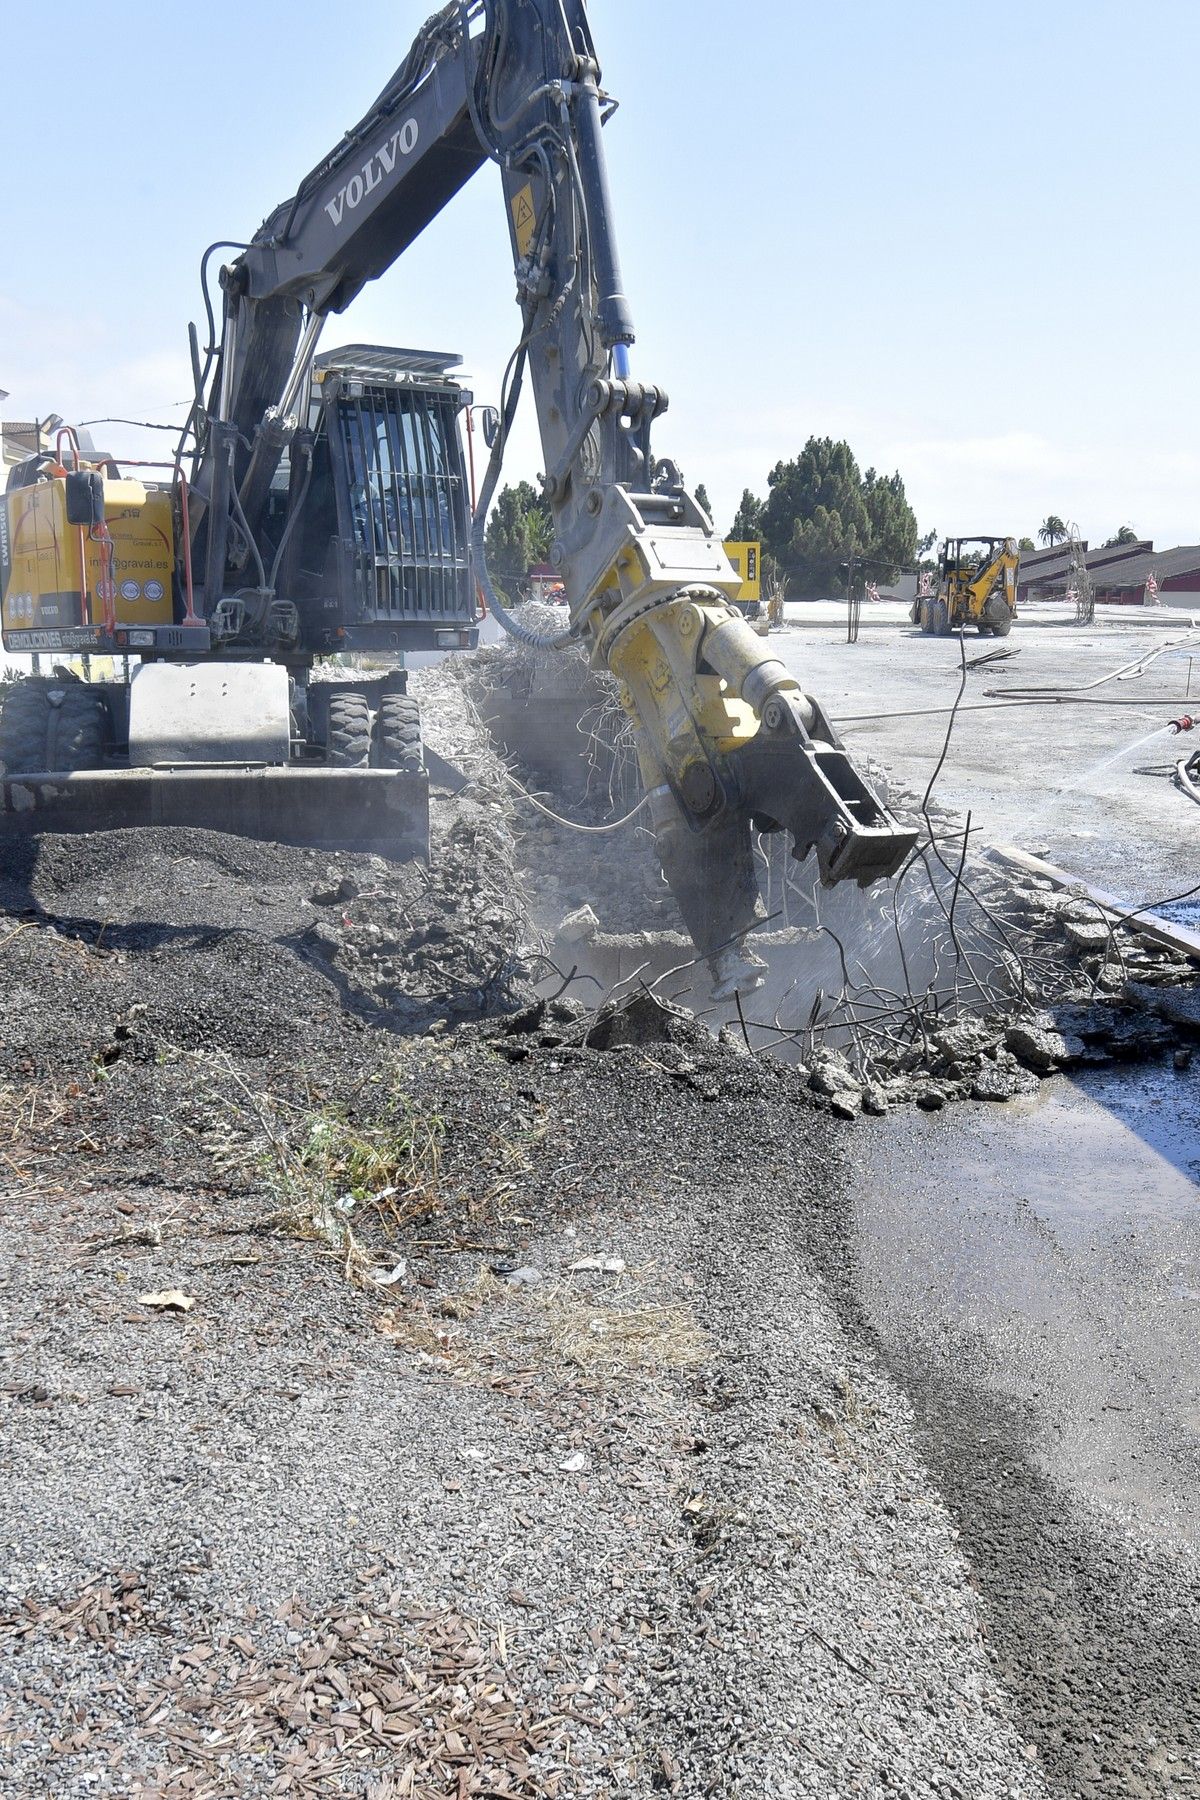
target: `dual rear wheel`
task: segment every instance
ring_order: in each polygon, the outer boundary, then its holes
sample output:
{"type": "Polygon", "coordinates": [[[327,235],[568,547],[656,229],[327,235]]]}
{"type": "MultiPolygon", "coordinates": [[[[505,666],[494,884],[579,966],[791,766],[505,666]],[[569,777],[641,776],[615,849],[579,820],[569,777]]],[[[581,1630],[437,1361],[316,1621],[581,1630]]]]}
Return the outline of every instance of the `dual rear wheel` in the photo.
{"type": "Polygon", "coordinates": [[[45,772],[69,773],[101,767],[111,737],[108,711],[100,691],[73,678],[51,679],[28,677],[9,685],[0,704],[0,764],[8,775],[45,772]]]}
{"type": "MultiPolygon", "coordinates": [[[[938,598],[922,599],[920,610],[920,629],[925,634],[939,636],[951,635],[952,625],[946,603],[938,598]]],[[[994,635],[998,637],[1006,637],[1012,631],[1013,615],[1005,603],[989,607],[975,623],[980,636],[994,635]]]]}
{"type": "MultiPolygon", "coordinates": [[[[108,711],[101,691],[75,679],[28,677],[0,688],[0,770],[9,775],[49,772],[70,773],[102,767],[112,738],[108,711]]],[[[406,694],[385,694],[373,718],[366,696],[353,690],[332,695],[329,704],[328,763],[343,768],[381,767],[419,774],[425,769],[418,701],[406,694]]]]}
{"type": "Polygon", "coordinates": [[[945,636],[949,634],[951,628],[947,604],[938,598],[923,598],[920,607],[920,627],[922,632],[928,635],[945,636]]]}
{"type": "Polygon", "coordinates": [[[1004,600],[994,599],[987,604],[978,623],[978,631],[981,636],[990,634],[999,637],[1006,637],[1011,632],[1014,616],[1004,600]]]}
{"type": "Polygon", "coordinates": [[[383,696],[373,720],[366,696],[354,691],[332,694],[329,703],[329,728],[327,759],[332,766],[344,768],[361,768],[373,766],[413,773],[423,773],[424,762],[418,701],[406,694],[391,694],[383,696]]]}

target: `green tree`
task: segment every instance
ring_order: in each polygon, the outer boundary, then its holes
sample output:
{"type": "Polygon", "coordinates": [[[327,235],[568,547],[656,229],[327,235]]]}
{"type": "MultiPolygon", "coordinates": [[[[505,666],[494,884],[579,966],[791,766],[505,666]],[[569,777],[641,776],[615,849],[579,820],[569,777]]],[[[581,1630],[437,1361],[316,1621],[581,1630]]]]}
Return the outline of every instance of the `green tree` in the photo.
{"type": "Polygon", "coordinates": [[[1043,544],[1051,547],[1067,538],[1067,528],[1063,520],[1058,515],[1048,515],[1038,530],[1037,536],[1043,544]]]}
{"type": "Polygon", "coordinates": [[[763,503],[748,488],[743,491],[740,503],[728,533],[729,542],[752,542],[762,537],[763,503]]]}
{"type": "Polygon", "coordinates": [[[911,568],[916,560],[917,525],[899,474],[884,476],[869,468],[863,476],[847,442],[813,437],[794,461],[777,463],[768,478],[769,493],[762,510],[760,535],[797,595],[818,595],[839,590],[843,580],[842,567],[852,555],[868,557],[882,566],[872,572],[884,580],[893,580],[902,568],[911,568]]]}
{"type": "Polygon", "coordinates": [[[1033,539],[1027,536],[1021,536],[1017,545],[1020,552],[1031,552],[1035,550],[1035,544],[1033,539]]]}
{"type": "Polygon", "coordinates": [[[553,536],[553,524],[548,508],[530,482],[521,481],[514,485],[504,485],[489,516],[485,539],[488,567],[492,579],[511,605],[525,596],[529,565],[546,559],[553,536]]]}
{"type": "Polygon", "coordinates": [[[915,515],[907,500],[902,478],[898,472],[888,476],[880,475],[871,467],[863,477],[863,496],[869,523],[869,555],[887,568],[874,571],[878,578],[894,581],[902,569],[911,568],[916,559],[917,525],[915,515]]]}
{"type": "Polygon", "coordinates": [[[698,504],[711,519],[713,515],[713,508],[705,485],[701,482],[694,490],[694,496],[698,504]]]}
{"type": "Polygon", "coordinates": [[[1123,525],[1114,536],[1106,540],[1103,546],[1104,548],[1135,543],[1139,542],[1138,535],[1134,529],[1127,525],[1123,525]]]}

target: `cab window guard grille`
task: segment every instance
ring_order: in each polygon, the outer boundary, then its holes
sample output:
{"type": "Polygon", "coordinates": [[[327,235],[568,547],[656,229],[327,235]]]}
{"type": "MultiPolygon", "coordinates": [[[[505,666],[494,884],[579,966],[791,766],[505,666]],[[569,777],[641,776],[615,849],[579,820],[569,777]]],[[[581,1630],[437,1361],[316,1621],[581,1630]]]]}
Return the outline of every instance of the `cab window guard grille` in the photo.
{"type": "Polygon", "coordinates": [[[454,396],[390,387],[365,388],[360,395],[338,395],[336,405],[349,507],[349,522],[363,613],[368,622],[411,619],[459,621],[473,616],[467,496],[454,396]]]}

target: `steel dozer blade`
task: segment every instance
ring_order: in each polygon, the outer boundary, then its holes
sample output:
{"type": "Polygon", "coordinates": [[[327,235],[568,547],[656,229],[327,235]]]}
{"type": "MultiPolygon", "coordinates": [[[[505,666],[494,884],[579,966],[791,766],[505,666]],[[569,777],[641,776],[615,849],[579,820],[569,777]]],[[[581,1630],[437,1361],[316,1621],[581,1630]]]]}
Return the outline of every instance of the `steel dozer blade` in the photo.
{"type": "MultiPolygon", "coordinates": [[[[291,760],[291,708],[288,670],[272,664],[243,662],[141,664],[125,691],[128,696],[128,758],[66,774],[59,770],[0,774],[0,819],[8,830],[88,832],[141,827],[199,827],[272,842],[369,850],[399,860],[428,857],[429,781],[426,771],[291,760]]],[[[64,681],[58,690],[47,690],[42,703],[91,695],[93,707],[108,706],[109,689],[64,681]]]]}
{"type": "Polygon", "coordinates": [[[280,843],[371,851],[394,860],[426,859],[429,840],[429,783],[427,775],[394,770],[212,765],[167,768],[131,768],[35,773],[0,777],[0,821],[7,832],[87,832],[153,826],[191,826],[280,843]]]}

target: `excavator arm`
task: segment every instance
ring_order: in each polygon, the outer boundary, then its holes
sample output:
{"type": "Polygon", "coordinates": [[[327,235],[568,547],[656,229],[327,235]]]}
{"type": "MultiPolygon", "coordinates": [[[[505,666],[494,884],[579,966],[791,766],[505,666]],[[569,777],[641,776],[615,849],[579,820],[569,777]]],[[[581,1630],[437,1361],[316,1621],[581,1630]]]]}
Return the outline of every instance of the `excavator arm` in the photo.
{"type": "Polygon", "coordinates": [[[633,723],[663,865],[688,928],[726,993],[755,985],[755,963],[743,946],[762,911],[753,866],[752,829],[789,832],[797,858],[816,850],[822,879],[866,882],[895,873],[913,847],[913,834],[899,827],[852,765],[820,708],[731,605],[739,581],[707,516],[651,440],[668,396],[632,371],[633,323],[617,252],[600,127],[612,103],[604,92],[583,0],[464,0],[433,16],[372,108],[222,273],[225,322],[207,394],[196,515],[206,506],[206,607],[211,611],[230,581],[239,544],[257,529],[281,455],[298,427],[297,409],[324,321],[394,262],[485,160],[501,169],[521,324],[503,398],[501,421],[472,528],[477,570],[495,614],[513,634],[546,649],[584,642],[596,664],[612,670],[633,723]],[[524,380],[533,390],[545,462],[543,490],[555,524],[550,557],[564,584],[570,624],[541,638],[508,614],[488,577],[483,530],[524,380]]]}

